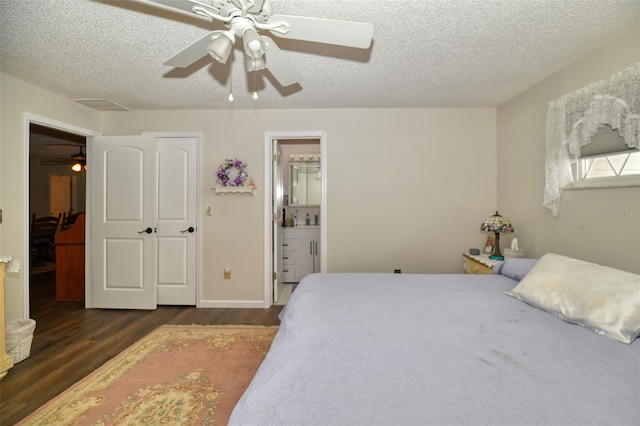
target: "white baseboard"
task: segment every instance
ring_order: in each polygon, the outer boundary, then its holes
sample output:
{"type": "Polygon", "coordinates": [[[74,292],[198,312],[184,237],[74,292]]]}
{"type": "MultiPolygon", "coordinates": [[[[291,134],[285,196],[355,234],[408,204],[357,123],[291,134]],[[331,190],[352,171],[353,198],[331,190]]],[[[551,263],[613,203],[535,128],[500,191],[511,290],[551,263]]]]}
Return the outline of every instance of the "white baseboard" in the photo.
{"type": "Polygon", "coordinates": [[[264,300],[200,300],[197,306],[199,308],[266,308],[264,300]]]}

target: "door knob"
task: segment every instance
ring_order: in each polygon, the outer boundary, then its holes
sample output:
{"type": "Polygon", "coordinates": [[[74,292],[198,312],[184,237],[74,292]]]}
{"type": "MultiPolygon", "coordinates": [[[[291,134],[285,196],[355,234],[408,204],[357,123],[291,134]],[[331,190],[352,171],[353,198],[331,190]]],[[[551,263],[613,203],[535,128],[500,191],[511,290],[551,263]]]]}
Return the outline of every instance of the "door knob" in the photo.
{"type": "Polygon", "coordinates": [[[187,232],[192,233],[196,230],[195,229],[194,227],[190,227],[186,229],[179,232],[183,233],[187,232]]]}
{"type": "Polygon", "coordinates": [[[145,233],[150,234],[154,231],[153,230],[151,227],[147,227],[145,230],[137,232],[140,234],[145,233]]]}

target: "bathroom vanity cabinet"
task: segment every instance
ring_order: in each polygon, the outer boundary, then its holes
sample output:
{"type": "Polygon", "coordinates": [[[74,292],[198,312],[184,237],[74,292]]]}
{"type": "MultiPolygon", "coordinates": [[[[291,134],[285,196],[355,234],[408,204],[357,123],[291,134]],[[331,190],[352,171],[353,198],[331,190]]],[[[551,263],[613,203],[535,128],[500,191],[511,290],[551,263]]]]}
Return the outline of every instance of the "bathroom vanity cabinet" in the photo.
{"type": "Polygon", "coordinates": [[[320,272],[320,227],[301,227],[287,228],[283,230],[282,257],[283,255],[283,282],[292,283],[299,282],[303,277],[312,273],[320,272]]]}

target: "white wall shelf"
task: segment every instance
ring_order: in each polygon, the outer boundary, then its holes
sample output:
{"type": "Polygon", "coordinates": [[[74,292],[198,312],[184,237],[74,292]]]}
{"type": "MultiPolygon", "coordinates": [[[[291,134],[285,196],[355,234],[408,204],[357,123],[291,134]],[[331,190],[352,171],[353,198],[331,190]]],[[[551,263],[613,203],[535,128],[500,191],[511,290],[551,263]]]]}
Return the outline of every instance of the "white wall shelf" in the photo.
{"type": "Polygon", "coordinates": [[[215,186],[214,189],[217,195],[224,194],[243,193],[247,193],[255,196],[255,190],[258,188],[254,186],[238,186],[240,187],[232,186],[215,186]]]}

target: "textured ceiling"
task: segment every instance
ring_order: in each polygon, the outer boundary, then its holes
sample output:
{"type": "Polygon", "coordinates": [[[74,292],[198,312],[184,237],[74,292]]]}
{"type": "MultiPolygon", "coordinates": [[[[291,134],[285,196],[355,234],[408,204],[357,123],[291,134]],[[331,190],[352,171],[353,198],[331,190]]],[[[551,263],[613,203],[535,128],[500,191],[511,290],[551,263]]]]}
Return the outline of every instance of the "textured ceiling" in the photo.
{"type": "Polygon", "coordinates": [[[468,107],[497,106],[587,53],[640,24],[640,0],[272,0],[274,13],[366,22],[374,23],[374,40],[370,49],[364,50],[279,39],[275,40],[303,77],[299,85],[283,88],[266,71],[247,77],[241,50],[236,42],[235,59],[222,66],[207,56],[187,69],[174,69],[161,63],[212,29],[223,29],[220,25],[194,15],[173,10],[145,0],[0,0],[0,59],[2,72],[74,99],[83,98],[107,99],[134,110],[259,108],[468,107]],[[227,102],[230,83],[236,102],[227,102]],[[260,94],[256,102],[250,96],[255,87],[260,94]]]}

